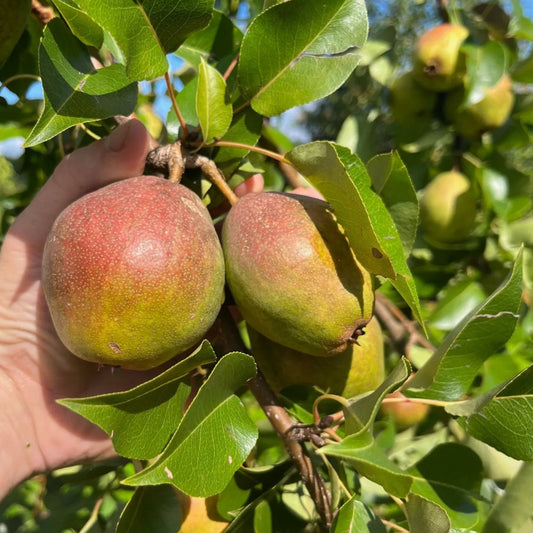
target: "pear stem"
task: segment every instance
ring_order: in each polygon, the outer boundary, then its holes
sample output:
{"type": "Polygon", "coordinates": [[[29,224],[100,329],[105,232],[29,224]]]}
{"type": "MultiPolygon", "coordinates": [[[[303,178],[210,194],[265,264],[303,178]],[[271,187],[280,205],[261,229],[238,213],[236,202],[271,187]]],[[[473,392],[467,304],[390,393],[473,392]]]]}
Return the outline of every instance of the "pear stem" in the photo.
{"type": "Polygon", "coordinates": [[[179,183],[185,169],[200,169],[205,176],[221,191],[231,205],[233,205],[238,201],[238,197],[227,183],[224,177],[213,161],[207,157],[185,150],[179,140],[175,143],[156,147],[148,153],[146,160],[146,171],[158,172],[169,176],[169,180],[175,183],[179,183]]]}

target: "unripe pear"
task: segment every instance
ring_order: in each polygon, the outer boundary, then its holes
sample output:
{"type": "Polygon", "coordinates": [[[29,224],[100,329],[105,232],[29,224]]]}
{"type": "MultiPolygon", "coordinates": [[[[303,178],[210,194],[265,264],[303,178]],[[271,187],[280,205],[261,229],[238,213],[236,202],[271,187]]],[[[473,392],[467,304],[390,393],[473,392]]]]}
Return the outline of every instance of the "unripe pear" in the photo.
{"type": "Polygon", "coordinates": [[[415,80],[412,72],[407,72],[395,79],[390,88],[390,108],[394,119],[398,124],[412,126],[420,121],[426,122],[431,120],[437,100],[437,94],[423,87],[415,80]]]}
{"type": "Polygon", "coordinates": [[[510,116],[514,103],[514,97],[510,77],[504,74],[497,84],[485,91],[483,98],[474,104],[463,106],[465,91],[464,86],[447,94],[444,104],[444,113],[446,117],[454,126],[457,133],[467,138],[476,138],[487,132],[497,128],[504,124],[510,116]]]}
{"type": "Polygon", "coordinates": [[[27,20],[31,11],[31,0],[0,0],[0,67],[3,66],[13,51],[23,32],[27,20]]]}
{"type": "Polygon", "coordinates": [[[468,30],[463,26],[451,24],[440,24],[423,33],[416,41],[413,54],[413,74],[416,80],[425,88],[439,92],[447,91],[461,84],[466,72],[466,64],[464,55],[460,50],[461,45],[468,35],[468,30]]]}
{"type": "Polygon", "coordinates": [[[476,196],[469,180],[464,174],[456,171],[449,171],[437,175],[426,187],[421,196],[420,203],[421,226],[428,237],[444,243],[455,243],[465,240],[471,233],[475,225],[476,209],[476,196]]]}
{"type": "Polygon", "coordinates": [[[249,333],[252,346],[252,352],[260,369],[271,386],[276,392],[295,384],[305,384],[316,387],[327,393],[335,394],[350,398],[375,389],[381,384],[384,378],[384,344],[382,331],[377,319],[373,318],[365,328],[365,334],[358,338],[358,344],[351,344],[343,352],[328,358],[312,356],[275,343],[250,328],[249,333]]]}
{"type": "Polygon", "coordinates": [[[277,343],[317,356],[328,356],[343,352],[357,337],[359,329],[364,327],[372,316],[374,299],[371,276],[358,262],[334,216],[330,206],[324,201],[305,196],[270,192],[245,195],[232,207],[223,225],[222,240],[226,263],[226,277],[233,296],[244,318],[250,326],[277,343]]]}
{"type": "Polygon", "coordinates": [[[65,209],[56,220],[48,236],[43,253],[42,284],[52,319],[60,339],[71,352],[85,360],[137,369],[153,368],[179,354],[201,340],[216,318],[223,299],[224,277],[224,261],[220,243],[207,210],[197,195],[185,187],[154,176],[143,176],[114,183],[84,196],[65,209]]]}
{"type": "MultiPolygon", "coordinates": [[[[427,416],[430,409],[428,405],[423,403],[412,401],[408,398],[403,399],[405,400],[396,402],[386,402],[382,403],[381,408],[382,413],[393,420],[395,425],[398,430],[403,430],[417,425],[423,421],[427,416]]],[[[400,393],[392,393],[386,398],[397,399],[405,398],[400,393]]]]}

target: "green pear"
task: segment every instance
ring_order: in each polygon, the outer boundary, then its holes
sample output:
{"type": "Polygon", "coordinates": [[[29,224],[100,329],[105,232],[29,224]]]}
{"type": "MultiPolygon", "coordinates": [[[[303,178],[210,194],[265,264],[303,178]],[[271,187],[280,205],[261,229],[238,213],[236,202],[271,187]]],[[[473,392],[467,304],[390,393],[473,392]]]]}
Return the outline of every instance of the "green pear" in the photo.
{"type": "Polygon", "coordinates": [[[427,236],[437,241],[445,243],[456,243],[467,239],[475,226],[476,208],[476,196],[469,180],[464,174],[454,171],[440,173],[425,188],[420,199],[420,208],[421,226],[427,236]]]}
{"type": "Polygon", "coordinates": [[[305,384],[316,387],[327,393],[335,394],[350,398],[375,389],[384,380],[384,344],[382,331],[377,319],[372,318],[365,328],[365,334],[358,338],[358,343],[349,345],[343,352],[328,358],[312,356],[273,342],[251,328],[249,330],[252,351],[258,366],[273,389],[278,392],[286,387],[296,384],[305,384]]]}
{"type": "Polygon", "coordinates": [[[42,267],[42,285],[54,325],[61,340],[71,352],[85,360],[135,369],[152,368],[183,352],[201,340],[216,318],[223,299],[224,281],[224,260],[219,240],[207,210],[197,195],[185,187],[154,176],[143,176],[117,182],[84,196],[65,209],[55,221],[45,244],[42,267]]]}
{"type": "Polygon", "coordinates": [[[390,107],[394,120],[400,125],[406,125],[413,126],[421,121],[427,122],[432,119],[437,100],[437,94],[421,86],[415,79],[412,72],[407,72],[395,79],[390,88],[390,107]]]}
{"type": "Polygon", "coordinates": [[[483,97],[476,103],[464,106],[465,88],[461,87],[451,92],[446,96],[444,104],[444,116],[454,125],[456,132],[467,138],[478,138],[484,133],[497,128],[504,124],[510,116],[514,103],[514,95],[512,91],[512,85],[509,76],[505,75],[500,78],[497,84],[485,91],[483,97]]]}
{"type": "Polygon", "coordinates": [[[0,67],[3,66],[13,51],[23,32],[27,20],[31,10],[31,0],[0,0],[0,67]]]}
{"type": "Polygon", "coordinates": [[[269,192],[245,195],[232,207],[223,225],[222,241],[226,262],[226,279],[239,309],[248,324],[268,338],[283,345],[317,356],[328,356],[342,352],[357,338],[358,332],[370,320],[373,310],[374,296],[371,276],[358,262],[328,203],[318,199],[299,195],[269,192]]]}
{"type": "Polygon", "coordinates": [[[425,88],[439,92],[444,92],[460,85],[464,78],[466,71],[466,63],[464,55],[460,49],[463,42],[469,34],[468,30],[463,26],[445,23],[435,26],[424,33],[417,39],[413,53],[413,74],[416,80],[425,88]]]}

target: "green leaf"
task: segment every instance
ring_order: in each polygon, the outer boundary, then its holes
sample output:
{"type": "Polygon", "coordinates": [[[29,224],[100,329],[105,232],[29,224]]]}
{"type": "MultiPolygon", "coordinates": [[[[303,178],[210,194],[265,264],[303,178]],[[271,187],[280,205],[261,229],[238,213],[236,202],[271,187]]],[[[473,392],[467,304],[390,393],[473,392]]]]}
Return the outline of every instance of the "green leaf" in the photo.
{"type": "Polygon", "coordinates": [[[467,447],[456,443],[445,443],[437,446],[408,471],[413,477],[412,493],[417,495],[441,507],[447,514],[453,527],[467,528],[477,524],[479,517],[477,502],[480,498],[479,492],[483,475],[482,463],[477,455],[467,447]]]}
{"type": "Polygon", "coordinates": [[[345,429],[347,435],[355,433],[359,434],[369,429],[371,424],[375,418],[382,400],[387,394],[397,389],[409,376],[411,372],[411,367],[407,359],[403,358],[401,360],[378,388],[370,394],[350,400],[347,407],[343,407],[346,422],[345,429]]]}
{"type": "Polygon", "coordinates": [[[232,106],[227,97],[225,80],[217,70],[209,65],[202,59],[200,64],[196,98],[196,109],[203,135],[204,142],[210,142],[216,138],[221,137],[228,129],[231,123],[233,117],[232,110],[232,106]]]}
{"type": "Polygon", "coordinates": [[[307,103],[330,94],[344,82],[360,61],[360,49],[366,41],[368,30],[368,23],[365,5],[362,0],[294,0],[278,4],[264,11],[252,21],[242,42],[238,71],[238,78],[242,93],[251,103],[253,109],[262,115],[273,116],[295,106],[307,103]]]}
{"type": "Polygon", "coordinates": [[[512,379],[477,398],[454,405],[446,406],[446,410],[453,414],[464,415],[459,420],[469,434],[511,457],[518,460],[533,461],[533,365],[532,365],[512,379]]]}
{"type": "Polygon", "coordinates": [[[104,41],[104,33],[101,27],[99,26],[83,11],[79,7],[73,0],[53,0],[54,4],[60,12],[63,18],[73,34],[85,44],[96,48],[100,48],[104,41]]]}
{"type": "Polygon", "coordinates": [[[482,530],[482,533],[510,533],[516,531],[521,531],[520,529],[531,517],[533,513],[533,502],[531,495],[533,488],[533,462],[525,462],[515,477],[506,485],[504,494],[499,499],[493,507],[488,517],[482,530]]]}
{"type": "Polygon", "coordinates": [[[233,352],[221,358],[191,403],[176,432],[159,458],[144,470],[124,481],[128,485],[145,485],[171,483],[187,494],[194,496],[207,497],[221,492],[254,446],[258,435],[257,428],[248,416],[245,408],[241,401],[234,393],[256,374],[256,368],[253,358],[243,353],[233,352]]]}
{"type": "Polygon", "coordinates": [[[407,264],[401,241],[392,218],[382,200],[371,188],[371,181],[365,166],[357,156],[344,147],[330,142],[320,141],[297,146],[285,156],[326,199],[331,204],[340,223],[344,228],[351,246],[360,262],[369,272],[393,279],[392,283],[411,308],[418,320],[422,323],[421,310],[414,281],[407,264]]]}
{"type": "Polygon", "coordinates": [[[444,509],[435,503],[416,494],[410,494],[405,504],[410,533],[449,533],[451,525],[448,517],[444,509]]]}
{"type": "MultiPolygon", "coordinates": [[[[246,144],[250,146],[256,145],[261,135],[262,123],[262,117],[248,107],[234,116],[233,121],[228,130],[221,139],[226,142],[237,142],[246,144]]],[[[245,156],[249,153],[249,149],[226,147],[222,147],[218,149],[214,159],[217,165],[227,178],[229,177],[240,164],[245,156]]]]}
{"type": "Polygon", "coordinates": [[[332,533],[344,533],[348,532],[367,533],[386,533],[386,529],[382,521],[374,515],[374,513],[363,503],[354,496],[343,505],[339,510],[332,527],[332,533]]]}
{"type": "Polygon", "coordinates": [[[198,366],[216,361],[216,357],[209,343],[205,342],[191,355],[156,377],[134,388],[127,391],[79,399],[63,399],[58,402],[101,427],[111,438],[117,453],[126,457],[138,459],[151,459],[162,451],[183,417],[183,411],[190,393],[190,385],[180,380],[198,366]]]}
{"type": "Polygon", "coordinates": [[[483,362],[503,346],[511,336],[519,317],[522,291],[522,252],[520,252],[508,277],[488,298],[467,315],[459,325],[447,335],[428,362],[418,371],[409,383],[409,396],[430,398],[447,401],[457,400],[466,393],[483,362]]]}
{"type": "Polygon", "coordinates": [[[214,9],[212,18],[208,26],[202,30],[189,36],[181,46],[177,49],[176,54],[198,68],[202,58],[206,61],[218,62],[225,57],[235,55],[237,52],[243,35],[240,29],[233,23],[231,19],[219,11],[214,9]]]}
{"type": "Polygon", "coordinates": [[[125,58],[127,75],[132,80],[138,81],[162,76],[168,69],[166,54],[173,52],[184,42],[189,35],[204,28],[209,24],[214,6],[214,0],[145,0],[141,1],[131,0],[76,0],[77,4],[99,25],[111,35],[125,58]]]}
{"type": "Polygon", "coordinates": [[[482,286],[479,282],[466,279],[447,287],[444,291],[441,298],[439,294],[439,299],[428,321],[432,326],[445,331],[450,331],[476,307],[482,303],[487,296],[482,286]]]}
{"type": "Polygon", "coordinates": [[[184,519],[184,511],[183,506],[178,497],[175,488],[169,485],[137,487],[132,497],[123,510],[114,533],[145,533],[149,531],[160,533],[177,533],[184,519]]]}
{"type": "Polygon", "coordinates": [[[59,18],[55,18],[46,25],[39,51],[40,71],[45,96],[43,113],[27,139],[24,146],[32,146],[49,139],[73,125],[88,121],[106,118],[118,114],[129,115],[133,110],[137,101],[137,85],[127,78],[123,66],[116,64],[96,70],[91,61],[89,54],[82,44],[71,34],[65,24],[59,18]]]}
{"type": "Polygon", "coordinates": [[[399,233],[406,256],[411,252],[415,240],[418,224],[419,209],[417,195],[407,169],[397,152],[387,154],[379,154],[373,157],[367,164],[367,170],[372,180],[373,188],[381,197],[387,207],[399,233]]]}
{"type": "Polygon", "coordinates": [[[508,70],[508,60],[504,45],[497,41],[491,41],[482,46],[477,46],[467,45],[463,47],[466,53],[466,59],[468,86],[463,105],[468,106],[477,103],[483,99],[487,90],[493,87],[508,70]]]}
{"type": "Polygon", "coordinates": [[[378,446],[369,432],[355,434],[344,438],[341,442],[327,445],[319,449],[317,453],[342,459],[350,464],[362,475],[381,486],[390,494],[402,498],[408,494],[413,480],[410,475],[404,472],[386,456],[383,450],[378,446]]]}

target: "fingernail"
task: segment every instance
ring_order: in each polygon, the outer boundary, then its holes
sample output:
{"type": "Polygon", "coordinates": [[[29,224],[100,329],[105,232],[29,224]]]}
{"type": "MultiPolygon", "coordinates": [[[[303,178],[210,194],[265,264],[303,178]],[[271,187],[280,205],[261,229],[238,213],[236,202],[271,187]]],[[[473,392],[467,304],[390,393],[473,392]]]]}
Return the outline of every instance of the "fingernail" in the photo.
{"type": "Polygon", "coordinates": [[[131,128],[131,120],[121,124],[110,134],[106,140],[106,146],[110,151],[119,152],[125,147],[127,138],[131,128]]]}

